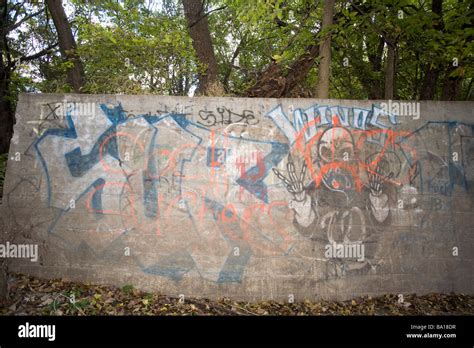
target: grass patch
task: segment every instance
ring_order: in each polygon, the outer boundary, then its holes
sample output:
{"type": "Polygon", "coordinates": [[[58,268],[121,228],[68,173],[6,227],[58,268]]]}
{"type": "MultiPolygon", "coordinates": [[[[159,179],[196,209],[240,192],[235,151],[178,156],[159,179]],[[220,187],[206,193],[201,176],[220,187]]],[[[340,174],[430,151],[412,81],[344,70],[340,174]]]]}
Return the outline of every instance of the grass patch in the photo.
{"type": "Polygon", "coordinates": [[[124,294],[128,294],[127,295],[132,293],[134,289],[133,286],[134,285],[126,285],[121,288],[123,289],[121,289],[124,294]]]}

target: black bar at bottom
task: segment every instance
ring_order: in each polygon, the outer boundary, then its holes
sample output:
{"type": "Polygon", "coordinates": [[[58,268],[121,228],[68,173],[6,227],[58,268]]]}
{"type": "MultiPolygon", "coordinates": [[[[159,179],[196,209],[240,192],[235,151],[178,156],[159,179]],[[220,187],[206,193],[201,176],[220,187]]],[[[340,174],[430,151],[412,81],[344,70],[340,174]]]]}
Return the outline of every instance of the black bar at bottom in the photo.
{"type": "Polygon", "coordinates": [[[142,317],[138,316],[126,317],[73,317],[5,316],[0,318],[0,346],[4,348],[13,345],[24,345],[93,344],[129,344],[135,346],[148,343],[171,344],[221,344],[225,343],[250,344],[351,344],[388,344],[441,345],[456,346],[460,345],[474,347],[474,316],[448,316],[364,317],[360,316],[342,317],[331,316],[317,317],[142,317]],[[54,341],[47,335],[49,327],[39,327],[31,325],[55,325],[55,334],[54,341]],[[19,337],[19,335],[37,335],[41,333],[46,337],[19,337]]]}

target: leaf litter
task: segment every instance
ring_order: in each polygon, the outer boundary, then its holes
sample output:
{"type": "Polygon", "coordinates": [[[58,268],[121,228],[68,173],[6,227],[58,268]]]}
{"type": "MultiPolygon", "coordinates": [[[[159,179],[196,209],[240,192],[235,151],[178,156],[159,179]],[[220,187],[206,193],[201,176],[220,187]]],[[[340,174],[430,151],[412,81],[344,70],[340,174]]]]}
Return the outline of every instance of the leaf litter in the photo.
{"type": "Polygon", "coordinates": [[[66,281],[60,279],[46,280],[19,274],[10,274],[8,299],[0,303],[0,315],[127,315],[176,316],[187,315],[212,316],[233,315],[252,316],[269,315],[273,316],[326,315],[474,315],[474,296],[462,294],[446,294],[434,293],[418,296],[414,294],[404,294],[402,303],[398,295],[390,294],[375,297],[365,296],[345,301],[303,301],[291,303],[272,301],[249,302],[232,300],[228,298],[213,300],[202,298],[185,298],[184,302],[179,297],[136,290],[132,285],[118,287],[66,281]]]}

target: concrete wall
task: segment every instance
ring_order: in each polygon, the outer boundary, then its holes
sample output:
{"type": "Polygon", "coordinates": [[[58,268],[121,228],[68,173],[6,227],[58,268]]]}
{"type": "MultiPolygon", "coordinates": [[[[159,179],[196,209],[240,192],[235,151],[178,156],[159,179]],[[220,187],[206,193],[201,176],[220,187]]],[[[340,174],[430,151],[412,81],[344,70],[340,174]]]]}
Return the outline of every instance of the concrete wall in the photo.
{"type": "Polygon", "coordinates": [[[289,299],[342,298],[379,293],[473,292],[474,208],[474,119],[472,102],[424,102],[413,105],[383,105],[379,102],[342,100],[209,98],[106,95],[24,95],[20,98],[13,142],[10,151],[0,226],[6,232],[1,242],[39,244],[39,260],[12,259],[10,269],[40,276],[118,284],[133,284],[137,287],[178,295],[250,299],[289,299]]]}

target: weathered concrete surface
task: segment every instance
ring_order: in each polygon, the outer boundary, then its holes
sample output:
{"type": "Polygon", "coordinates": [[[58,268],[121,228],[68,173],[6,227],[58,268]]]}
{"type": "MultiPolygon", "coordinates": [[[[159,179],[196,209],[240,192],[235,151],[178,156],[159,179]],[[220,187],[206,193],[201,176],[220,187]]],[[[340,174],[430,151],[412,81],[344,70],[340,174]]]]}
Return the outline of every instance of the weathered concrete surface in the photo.
{"type": "Polygon", "coordinates": [[[14,139],[10,152],[0,224],[5,232],[1,243],[39,244],[39,260],[12,259],[10,269],[45,277],[60,277],[121,285],[130,283],[140,288],[188,296],[219,297],[226,296],[241,299],[280,299],[348,298],[360,295],[387,293],[474,292],[473,268],[474,182],[473,102],[421,102],[420,113],[391,109],[380,111],[380,102],[341,100],[202,98],[144,96],[23,94],[18,105],[14,139]],[[351,250],[360,254],[327,254],[332,245],[335,250],[351,250]]]}

